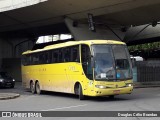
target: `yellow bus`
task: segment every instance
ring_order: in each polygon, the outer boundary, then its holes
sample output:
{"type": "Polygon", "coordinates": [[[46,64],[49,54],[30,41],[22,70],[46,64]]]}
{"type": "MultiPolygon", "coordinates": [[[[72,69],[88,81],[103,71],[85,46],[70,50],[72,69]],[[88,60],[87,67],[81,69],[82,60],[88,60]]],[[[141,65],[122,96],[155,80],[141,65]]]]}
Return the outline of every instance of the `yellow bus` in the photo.
{"type": "Polygon", "coordinates": [[[27,51],[22,54],[22,83],[24,88],[28,88],[32,91],[30,92],[39,94],[43,91],[50,91],[68,93],[74,94],[78,95],[80,100],[84,99],[85,96],[108,96],[113,99],[115,95],[128,94],[132,93],[133,88],[132,71],[132,67],[129,53],[127,47],[123,42],[111,40],[87,40],[85,41],[71,41],[63,43],[55,44],[47,46],[42,49],[32,50],[27,51]]]}

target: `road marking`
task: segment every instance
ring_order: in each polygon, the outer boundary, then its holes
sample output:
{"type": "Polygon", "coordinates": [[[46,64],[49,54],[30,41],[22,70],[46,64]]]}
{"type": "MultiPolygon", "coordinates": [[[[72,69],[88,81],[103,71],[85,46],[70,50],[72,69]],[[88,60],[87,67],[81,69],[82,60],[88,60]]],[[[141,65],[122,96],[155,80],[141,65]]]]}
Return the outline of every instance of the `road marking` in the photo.
{"type": "Polygon", "coordinates": [[[87,106],[87,104],[82,105],[72,106],[57,108],[45,110],[40,110],[43,111],[52,111],[64,109],[68,109],[72,108],[81,107],[87,106]]]}

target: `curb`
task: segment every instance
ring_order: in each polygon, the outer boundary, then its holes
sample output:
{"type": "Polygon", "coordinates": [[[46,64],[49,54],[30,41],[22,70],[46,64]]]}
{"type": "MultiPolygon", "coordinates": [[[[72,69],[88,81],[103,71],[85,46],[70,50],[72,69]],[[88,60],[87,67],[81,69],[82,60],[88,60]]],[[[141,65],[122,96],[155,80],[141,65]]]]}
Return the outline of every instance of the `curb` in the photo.
{"type": "Polygon", "coordinates": [[[21,96],[19,95],[21,94],[11,93],[0,93],[0,100],[3,100],[14,99],[21,96]]]}
{"type": "Polygon", "coordinates": [[[160,87],[160,86],[134,86],[135,90],[137,88],[153,88],[160,87]]]}
{"type": "Polygon", "coordinates": [[[156,87],[160,87],[160,82],[133,82],[134,89],[135,88],[149,88],[156,87]]]}

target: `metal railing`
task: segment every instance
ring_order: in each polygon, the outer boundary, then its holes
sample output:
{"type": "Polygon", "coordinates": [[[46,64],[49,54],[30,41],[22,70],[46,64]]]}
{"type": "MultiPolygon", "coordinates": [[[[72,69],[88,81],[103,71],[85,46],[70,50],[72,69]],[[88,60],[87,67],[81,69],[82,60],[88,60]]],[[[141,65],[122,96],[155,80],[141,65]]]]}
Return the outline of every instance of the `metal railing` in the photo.
{"type": "Polygon", "coordinates": [[[137,82],[160,82],[160,61],[143,61],[135,63],[137,64],[137,82]]]}

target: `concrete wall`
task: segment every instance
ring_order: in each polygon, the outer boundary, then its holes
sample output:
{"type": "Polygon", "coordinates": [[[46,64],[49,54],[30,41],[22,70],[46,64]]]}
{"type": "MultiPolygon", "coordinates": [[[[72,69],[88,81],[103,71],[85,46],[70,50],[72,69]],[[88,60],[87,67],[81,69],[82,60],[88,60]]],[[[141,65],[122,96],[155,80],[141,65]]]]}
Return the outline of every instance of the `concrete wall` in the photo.
{"type": "Polygon", "coordinates": [[[6,39],[0,39],[0,71],[6,71],[13,76],[16,80],[17,81],[21,81],[21,56],[22,52],[26,51],[27,50],[32,48],[33,47],[33,43],[32,41],[28,41],[25,39],[8,40],[6,39]]]}
{"type": "Polygon", "coordinates": [[[1,69],[2,62],[2,58],[9,58],[13,57],[13,47],[12,43],[7,42],[7,39],[6,41],[1,39],[0,40],[0,67],[1,69]]]}
{"type": "Polygon", "coordinates": [[[31,50],[34,44],[32,41],[28,41],[28,39],[15,39],[17,40],[13,40],[14,48],[14,57],[16,58],[20,58],[23,52],[29,50],[31,50]]]}

